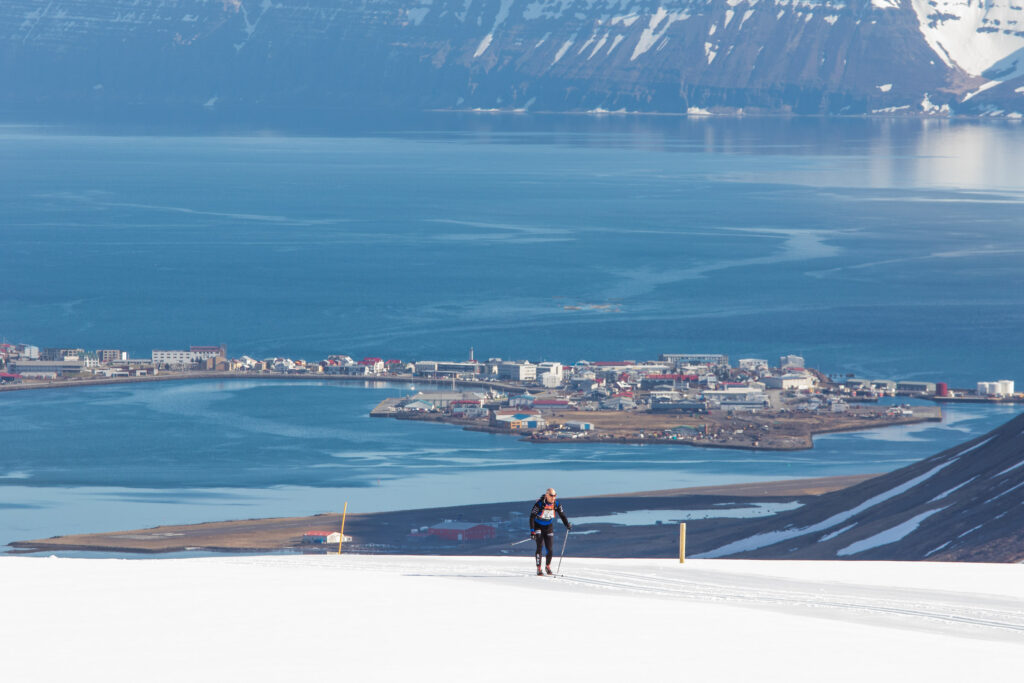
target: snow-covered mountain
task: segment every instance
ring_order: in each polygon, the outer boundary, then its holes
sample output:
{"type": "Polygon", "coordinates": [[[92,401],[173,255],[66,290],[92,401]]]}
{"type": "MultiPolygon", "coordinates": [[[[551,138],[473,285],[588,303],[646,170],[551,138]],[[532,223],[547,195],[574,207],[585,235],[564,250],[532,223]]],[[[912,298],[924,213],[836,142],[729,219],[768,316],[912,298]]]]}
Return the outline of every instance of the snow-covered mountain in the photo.
{"type": "Polygon", "coordinates": [[[715,110],[826,113],[1001,114],[1018,118],[1024,111],[1024,4],[1017,0],[557,0],[69,0],[7,0],[0,4],[0,105],[10,110],[140,106],[254,110],[260,107],[522,109],[556,111],[616,110],[674,112],[715,110]]]}
{"type": "Polygon", "coordinates": [[[701,539],[697,557],[744,557],[801,559],[943,560],[1013,562],[1024,562],[1024,415],[1020,415],[1001,427],[981,437],[891,473],[823,496],[798,510],[717,531],[701,539]]]}

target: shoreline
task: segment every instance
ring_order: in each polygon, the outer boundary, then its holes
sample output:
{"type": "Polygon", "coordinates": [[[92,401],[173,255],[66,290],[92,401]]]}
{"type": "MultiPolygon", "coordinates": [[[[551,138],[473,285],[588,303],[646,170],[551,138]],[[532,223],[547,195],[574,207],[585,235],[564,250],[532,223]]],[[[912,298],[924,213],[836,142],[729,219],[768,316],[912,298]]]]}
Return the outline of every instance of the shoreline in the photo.
{"type": "MultiPolygon", "coordinates": [[[[510,545],[525,536],[526,515],[533,501],[526,500],[368,513],[348,513],[345,532],[353,540],[344,544],[341,552],[463,555],[476,554],[533,554],[531,544],[510,545]],[[447,520],[494,523],[498,534],[493,541],[447,543],[423,533],[413,536],[408,533],[447,520]]],[[[288,552],[337,552],[337,544],[314,546],[302,545],[302,533],[312,529],[339,530],[343,515],[335,512],[308,516],[219,521],[185,525],[162,525],[153,528],[55,536],[47,539],[10,541],[8,554],[16,555],[58,551],[87,551],[144,555],[156,555],[180,552],[247,553],[288,552]]],[[[717,509],[753,508],[760,504],[804,500],[855,485],[880,475],[870,474],[747,482],[738,484],[604,494],[565,499],[569,516],[606,516],[637,510],[706,511],[713,506],[717,509]]],[[[677,532],[673,523],[645,525],[589,524],[578,545],[595,556],[616,556],[625,550],[642,553],[644,547],[654,548],[654,538],[660,546],[666,533],[674,537],[677,532]]],[[[743,521],[723,517],[699,521],[705,526],[743,521]]]]}
{"type": "MultiPolygon", "coordinates": [[[[581,433],[571,439],[532,436],[510,431],[489,425],[478,420],[427,413],[391,414],[387,415],[371,412],[371,417],[462,427],[462,431],[470,431],[520,437],[520,441],[539,445],[554,443],[563,445],[610,444],[676,446],[754,451],[785,452],[815,449],[814,436],[828,434],[849,433],[931,422],[941,423],[943,419],[941,408],[926,408],[926,410],[937,410],[938,414],[892,417],[883,422],[864,424],[853,423],[830,425],[826,423],[807,423],[808,432],[786,433],[766,437],[770,441],[760,440],[755,444],[748,439],[733,439],[722,441],[708,439],[649,437],[614,436],[601,433],[590,436],[581,433]]],[[[705,421],[709,423],[724,424],[734,419],[741,419],[756,424],[765,414],[752,414],[741,418],[707,415],[705,421]]],[[[580,412],[580,416],[596,417],[598,413],[580,412]]],[[[566,416],[556,412],[551,414],[552,419],[566,416]]]]}
{"type": "MultiPolygon", "coordinates": [[[[411,375],[367,376],[343,375],[216,372],[193,371],[188,373],[169,373],[151,376],[86,379],[77,379],[31,383],[6,384],[0,385],[0,393],[9,392],[96,386],[174,381],[240,380],[245,381],[272,380],[277,381],[314,381],[364,383],[424,384],[434,386],[450,386],[453,381],[419,377],[411,375]]],[[[496,382],[487,382],[475,380],[455,380],[456,386],[481,387],[495,387],[511,393],[524,393],[527,389],[514,385],[496,382]]]]}

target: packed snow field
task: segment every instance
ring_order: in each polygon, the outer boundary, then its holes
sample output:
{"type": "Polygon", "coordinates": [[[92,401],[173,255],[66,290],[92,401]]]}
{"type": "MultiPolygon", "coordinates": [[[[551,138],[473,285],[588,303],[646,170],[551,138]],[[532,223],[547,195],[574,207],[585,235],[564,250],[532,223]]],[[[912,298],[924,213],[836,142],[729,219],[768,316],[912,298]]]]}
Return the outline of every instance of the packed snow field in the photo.
{"type": "Polygon", "coordinates": [[[433,680],[468,677],[472,680],[617,680],[638,675],[708,680],[811,681],[915,680],[944,681],[1015,680],[1024,644],[1024,565],[918,563],[703,560],[565,559],[560,578],[536,577],[529,559],[329,555],[240,557],[167,560],[102,560],[0,557],[0,640],[5,681],[130,681],[301,680],[302,675],[370,681],[433,680]]]}

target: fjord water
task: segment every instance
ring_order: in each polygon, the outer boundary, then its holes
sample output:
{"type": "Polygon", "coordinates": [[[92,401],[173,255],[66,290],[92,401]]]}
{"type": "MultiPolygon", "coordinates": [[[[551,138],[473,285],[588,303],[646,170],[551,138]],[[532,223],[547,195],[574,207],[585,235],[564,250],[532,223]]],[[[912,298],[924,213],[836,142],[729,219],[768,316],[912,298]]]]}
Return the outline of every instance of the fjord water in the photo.
{"type": "MultiPolygon", "coordinates": [[[[1010,124],[935,121],[436,116],[425,125],[308,137],[275,134],[114,136],[12,127],[0,130],[0,195],[5,231],[0,257],[0,336],[37,345],[127,349],[134,356],[190,344],[227,343],[229,354],[319,359],[331,353],[407,359],[499,356],[564,361],[652,358],[663,352],[724,352],[734,358],[800,353],[823,372],[971,385],[982,379],[1023,379],[1020,257],[1024,247],[1024,128],[1010,124]]],[[[59,533],[200,520],[339,510],[344,498],[365,510],[527,498],[548,484],[579,494],[894,469],[991,428],[1013,415],[1014,409],[956,408],[942,425],[822,438],[814,451],[784,454],[674,448],[531,446],[510,438],[366,417],[369,407],[402,388],[296,383],[188,383],[0,394],[6,429],[0,457],[0,541],[59,533]]]]}

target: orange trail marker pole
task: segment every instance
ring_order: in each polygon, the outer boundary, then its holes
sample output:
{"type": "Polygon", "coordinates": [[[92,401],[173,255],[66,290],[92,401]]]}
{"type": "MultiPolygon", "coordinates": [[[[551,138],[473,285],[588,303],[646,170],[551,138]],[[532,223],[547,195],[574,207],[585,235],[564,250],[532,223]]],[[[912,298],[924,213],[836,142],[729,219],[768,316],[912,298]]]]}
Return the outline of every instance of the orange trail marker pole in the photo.
{"type": "Polygon", "coordinates": [[[686,524],[681,522],[680,526],[679,557],[680,564],[684,563],[685,559],[686,533],[686,524]]]}
{"type": "Polygon", "coordinates": [[[344,505],[340,536],[339,542],[338,553],[336,553],[340,555],[343,542],[344,542],[344,535],[345,523],[347,512],[347,500],[344,505]]]}

